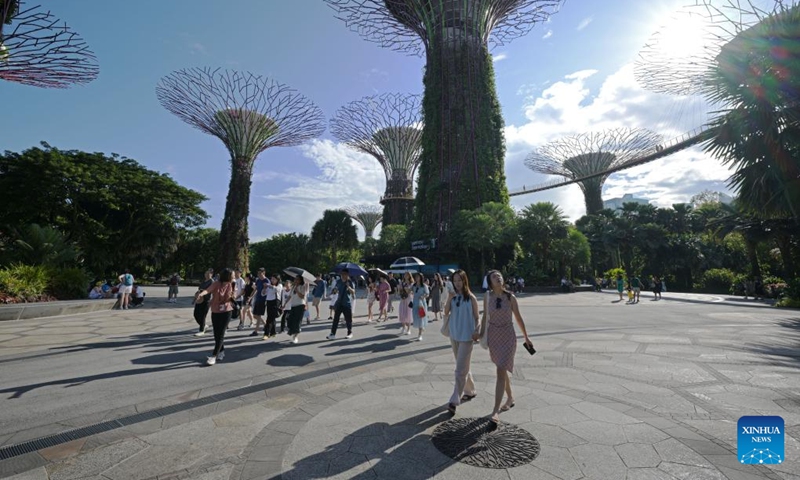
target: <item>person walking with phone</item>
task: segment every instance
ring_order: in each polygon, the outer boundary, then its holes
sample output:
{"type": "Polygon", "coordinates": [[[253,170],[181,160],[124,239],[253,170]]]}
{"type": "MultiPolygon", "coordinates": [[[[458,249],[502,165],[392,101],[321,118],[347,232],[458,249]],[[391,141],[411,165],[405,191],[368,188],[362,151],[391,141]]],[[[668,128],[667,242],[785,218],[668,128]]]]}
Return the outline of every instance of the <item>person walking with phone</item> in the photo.
{"type": "Polygon", "coordinates": [[[289,312],[287,321],[288,327],[288,333],[292,338],[291,343],[296,344],[299,342],[298,338],[303,317],[307,307],[308,286],[305,281],[302,275],[298,275],[293,281],[287,302],[284,307],[289,312]]]}
{"type": "Polygon", "coordinates": [[[352,328],[352,299],[355,295],[355,283],[350,279],[349,270],[342,270],[340,274],[340,279],[336,281],[336,286],[335,290],[339,293],[335,302],[331,302],[334,310],[331,332],[326,338],[333,341],[336,337],[340,316],[344,314],[347,331],[345,339],[350,339],[353,337],[352,328]]]}
{"type": "Polygon", "coordinates": [[[484,297],[483,314],[481,330],[473,339],[482,339],[486,337],[485,343],[489,350],[491,361],[495,364],[497,376],[494,408],[489,418],[496,426],[499,422],[499,413],[508,411],[515,406],[509,373],[513,373],[517,339],[511,315],[516,318],[517,324],[522,332],[527,349],[533,352],[533,346],[528,336],[523,319],[520,314],[516,297],[509,291],[505,289],[502,274],[496,270],[492,270],[487,274],[489,288],[484,297]],[[507,397],[506,403],[501,405],[505,393],[507,397]]]}

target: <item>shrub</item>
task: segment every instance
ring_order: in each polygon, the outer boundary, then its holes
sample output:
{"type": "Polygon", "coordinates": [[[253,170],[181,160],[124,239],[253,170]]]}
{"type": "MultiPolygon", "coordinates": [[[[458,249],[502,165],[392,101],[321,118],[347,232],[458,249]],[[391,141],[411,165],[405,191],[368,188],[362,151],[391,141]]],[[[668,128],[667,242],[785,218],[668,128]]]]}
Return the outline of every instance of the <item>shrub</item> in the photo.
{"type": "Polygon", "coordinates": [[[622,275],[622,279],[626,278],[626,273],[624,269],[620,267],[616,268],[614,268],[607,270],[604,274],[605,278],[612,279],[610,280],[615,280],[618,274],[622,275]]]}
{"type": "Polygon", "coordinates": [[[699,280],[694,286],[695,291],[707,293],[721,293],[719,294],[729,293],[732,285],[733,285],[737,275],[732,271],[728,269],[721,268],[719,269],[709,269],[704,272],[699,280]]]}
{"type": "Polygon", "coordinates": [[[48,291],[59,300],[66,300],[87,298],[88,294],[88,288],[90,279],[88,274],[81,268],[72,267],[68,268],[53,269],[48,287],[48,291]]]}
{"type": "Polygon", "coordinates": [[[44,294],[47,289],[50,276],[48,268],[40,265],[32,266],[20,264],[16,264],[4,269],[0,269],[0,290],[10,296],[18,298],[24,301],[35,301],[44,294]]]}

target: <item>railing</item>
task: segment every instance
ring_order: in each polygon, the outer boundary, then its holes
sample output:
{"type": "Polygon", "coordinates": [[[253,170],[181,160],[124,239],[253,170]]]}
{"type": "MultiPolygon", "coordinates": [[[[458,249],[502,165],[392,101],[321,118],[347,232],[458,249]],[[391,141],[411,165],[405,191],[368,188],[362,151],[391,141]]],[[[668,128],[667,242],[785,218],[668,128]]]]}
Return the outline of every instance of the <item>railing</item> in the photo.
{"type": "Polygon", "coordinates": [[[682,150],[706,140],[710,138],[714,133],[712,127],[705,125],[670,140],[665,144],[659,145],[648,151],[644,155],[607,170],[595,173],[578,178],[572,179],[557,178],[552,180],[529,187],[524,186],[518,189],[509,191],[509,196],[515,196],[538,192],[561,187],[576,183],[599,176],[606,175],[654,161],[682,150]]]}

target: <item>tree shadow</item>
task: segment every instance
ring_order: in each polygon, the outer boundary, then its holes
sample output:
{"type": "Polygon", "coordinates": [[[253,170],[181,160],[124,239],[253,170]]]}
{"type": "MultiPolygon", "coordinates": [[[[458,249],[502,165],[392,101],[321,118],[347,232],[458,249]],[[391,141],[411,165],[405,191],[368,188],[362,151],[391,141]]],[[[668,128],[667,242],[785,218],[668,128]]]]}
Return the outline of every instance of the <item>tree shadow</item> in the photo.
{"type": "Polygon", "coordinates": [[[301,354],[286,354],[271,358],[267,361],[267,365],[275,367],[299,367],[306,366],[314,362],[313,357],[301,354]]]}
{"type": "Polygon", "coordinates": [[[365,344],[359,347],[347,348],[341,348],[338,350],[326,353],[325,356],[336,356],[352,354],[375,353],[381,353],[396,350],[398,347],[411,344],[407,338],[399,338],[394,335],[392,340],[381,343],[375,343],[365,344]]]}
{"type": "Polygon", "coordinates": [[[322,451],[304,458],[291,465],[291,469],[272,477],[271,480],[292,478],[303,479],[318,479],[346,475],[350,478],[360,480],[379,478],[418,480],[428,479],[455,462],[439,452],[433,445],[427,430],[451,417],[444,406],[427,410],[407,419],[391,424],[387,422],[376,422],[358,429],[346,436],[338,443],[328,446],[322,451]]]}
{"type": "Polygon", "coordinates": [[[800,366],[800,317],[786,318],[779,321],[776,325],[786,330],[778,337],[770,337],[770,341],[761,341],[757,342],[749,341],[736,350],[763,355],[778,359],[768,363],[774,366],[786,366],[795,368],[800,366]]]}

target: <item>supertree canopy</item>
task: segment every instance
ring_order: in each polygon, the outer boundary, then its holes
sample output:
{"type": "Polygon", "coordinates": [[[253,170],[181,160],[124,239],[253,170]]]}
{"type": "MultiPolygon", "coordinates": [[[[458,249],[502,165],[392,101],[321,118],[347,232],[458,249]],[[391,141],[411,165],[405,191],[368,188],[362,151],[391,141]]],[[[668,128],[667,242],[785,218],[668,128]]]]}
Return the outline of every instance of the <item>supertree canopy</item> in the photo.
{"type": "Polygon", "coordinates": [[[331,132],[339,140],[351,147],[374,157],[384,170],[386,179],[386,190],[380,202],[384,205],[383,224],[408,224],[412,217],[414,197],[413,190],[413,178],[420,160],[422,131],[420,96],[405,94],[384,94],[364,98],[350,103],[339,109],[331,120],[331,132]]]}
{"type": "Polygon", "coordinates": [[[629,161],[638,158],[646,152],[654,150],[661,141],[660,135],[645,129],[618,128],[600,132],[586,133],[562,138],[547,144],[530,153],[525,161],[526,166],[539,173],[561,176],[572,180],[592,176],[577,183],[585,194],[586,214],[595,214],[603,209],[602,186],[610,174],[591,176],[624,164],[629,161]]]}
{"type": "Polygon", "coordinates": [[[382,222],[383,212],[383,208],[377,205],[357,205],[343,209],[350,217],[364,228],[365,232],[365,238],[373,238],[375,228],[382,222]]]}
{"type": "Polygon", "coordinates": [[[422,148],[413,231],[417,238],[436,236],[446,246],[447,232],[452,217],[458,210],[475,208],[486,202],[509,202],[504,172],[505,145],[503,135],[504,123],[495,89],[492,59],[488,48],[526,33],[538,22],[545,21],[563,0],[325,0],[351,29],[383,46],[414,54],[424,53],[426,60],[423,103],[424,121],[422,148]]]}
{"type": "Polygon", "coordinates": [[[308,99],[294,90],[271,79],[247,73],[209,68],[182,69],[162,78],[156,89],[158,99],[165,108],[191,125],[222,140],[231,155],[231,175],[224,217],[220,232],[219,266],[248,270],[248,226],[249,204],[253,169],[257,156],[267,148],[279,146],[295,146],[320,135],[325,129],[323,112],[308,99]]]}
{"type": "Polygon", "coordinates": [[[85,84],[95,79],[100,71],[95,56],[88,48],[85,42],[65,25],[58,26],[60,21],[47,12],[40,11],[39,7],[26,8],[20,0],[0,0],[0,79],[45,88],[66,88],[75,84],[85,84]]]}

